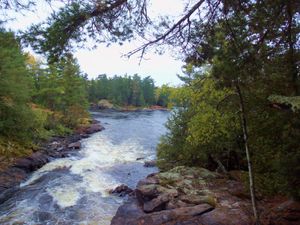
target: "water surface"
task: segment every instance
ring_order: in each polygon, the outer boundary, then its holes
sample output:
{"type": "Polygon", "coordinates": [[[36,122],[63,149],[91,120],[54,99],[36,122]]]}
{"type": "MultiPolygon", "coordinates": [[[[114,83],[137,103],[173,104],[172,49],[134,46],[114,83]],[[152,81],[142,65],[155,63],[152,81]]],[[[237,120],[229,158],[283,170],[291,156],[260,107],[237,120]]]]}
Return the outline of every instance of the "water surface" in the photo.
{"type": "Polygon", "coordinates": [[[106,129],[82,141],[82,149],[77,153],[67,158],[59,159],[53,161],[47,164],[32,174],[28,180],[21,184],[21,189],[15,193],[13,197],[0,206],[0,224],[26,224],[30,225],[37,224],[99,224],[104,225],[109,224],[118,207],[125,199],[107,194],[109,190],[121,184],[125,184],[132,188],[134,188],[138,181],[147,175],[157,171],[157,168],[147,168],[143,167],[144,160],[155,159],[155,149],[161,135],[167,131],[164,125],[169,114],[168,112],[160,111],[152,112],[132,112],[128,113],[114,112],[97,112],[93,113],[94,118],[100,121],[106,129]],[[145,158],[142,160],[137,160],[137,158],[145,158]]]}

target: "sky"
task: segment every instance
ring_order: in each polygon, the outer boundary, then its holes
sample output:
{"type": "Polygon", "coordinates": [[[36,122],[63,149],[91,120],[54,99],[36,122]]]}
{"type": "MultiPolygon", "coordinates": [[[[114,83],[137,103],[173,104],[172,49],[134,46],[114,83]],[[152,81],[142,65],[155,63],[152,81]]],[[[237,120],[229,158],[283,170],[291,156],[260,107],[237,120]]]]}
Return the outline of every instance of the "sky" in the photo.
{"type": "MultiPolygon", "coordinates": [[[[180,85],[181,83],[176,74],[182,74],[182,70],[183,62],[174,58],[174,54],[167,50],[163,55],[154,54],[154,49],[150,50],[145,57],[145,60],[140,61],[138,57],[140,55],[134,55],[128,59],[127,57],[122,57],[125,54],[143,44],[139,41],[134,41],[136,42],[126,43],[121,46],[114,44],[108,47],[104,44],[99,44],[96,49],[91,50],[85,49],[77,49],[74,53],[75,57],[77,58],[82,71],[88,74],[89,79],[95,78],[100,74],[107,74],[108,76],[129,74],[127,75],[132,75],[136,73],[143,77],[150,76],[153,78],[158,86],[163,84],[180,85]]],[[[29,27],[32,23],[37,23],[45,20],[52,10],[50,6],[43,1],[37,1],[38,3],[34,13],[29,12],[25,12],[24,15],[18,14],[15,20],[8,23],[6,27],[15,31],[20,30],[24,30],[29,27]]],[[[181,0],[151,0],[151,4],[147,13],[152,17],[157,17],[161,15],[169,15],[175,18],[179,16],[184,8],[181,0]]]]}

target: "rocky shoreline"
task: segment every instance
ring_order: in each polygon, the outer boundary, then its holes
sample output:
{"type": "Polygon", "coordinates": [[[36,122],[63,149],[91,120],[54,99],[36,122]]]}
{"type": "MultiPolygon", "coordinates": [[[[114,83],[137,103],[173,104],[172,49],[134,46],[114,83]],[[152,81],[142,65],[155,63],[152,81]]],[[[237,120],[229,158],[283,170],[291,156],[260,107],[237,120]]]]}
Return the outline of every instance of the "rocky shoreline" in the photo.
{"type": "Polygon", "coordinates": [[[10,198],[10,197],[16,190],[21,182],[27,179],[30,174],[44,165],[49,162],[57,158],[62,158],[67,157],[73,154],[81,148],[81,144],[79,141],[84,138],[88,138],[92,134],[100,131],[105,128],[97,121],[93,120],[91,124],[86,127],[82,127],[74,132],[75,133],[66,137],[53,137],[48,141],[42,144],[37,151],[26,157],[22,157],[15,159],[13,163],[4,170],[0,172],[0,204],[10,198]]]}
{"type": "MultiPolygon", "coordinates": [[[[151,174],[146,178],[138,183],[137,188],[131,192],[127,202],[120,206],[110,225],[137,225],[141,224],[146,225],[193,225],[197,224],[206,225],[249,225],[254,224],[252,215],[252,211],[250,197],[247,189],[236,173],[228,176],[209,171],[203,168],[177,167],[169,171],[151,174]]],[[[277,199],[259,199],[259,209],[261,217],[261,224],[266,225],[293,225],[300,224],[300,203],[296,201],[285,198],[277,199]]],[[[119,190],[128,190],[124,187],[119,190]]]]}
{"type": "Polygon", "coordinates": [[[95,103],[90,105],[90,110],[95,111],[104,111],[123,112],[142,112],[161,111],[168,111],[171,109],[157,105],[153,105],[146,107],[139,107],[130,105],[126,106],[121,106],[115,105],[110,102],[107,100],[102,100],[95,104],[95,103]]]}

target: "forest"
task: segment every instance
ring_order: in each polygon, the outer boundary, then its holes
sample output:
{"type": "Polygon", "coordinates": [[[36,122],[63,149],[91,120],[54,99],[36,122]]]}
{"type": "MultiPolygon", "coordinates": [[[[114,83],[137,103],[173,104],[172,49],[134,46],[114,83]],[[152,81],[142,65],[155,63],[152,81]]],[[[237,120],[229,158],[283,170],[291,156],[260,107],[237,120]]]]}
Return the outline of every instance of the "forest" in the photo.
{"type": "Polygon", "coordinates": [[[141,106],[155,104],[167,106],[168,102],[164,98],[174,98],[172,106],[176,106],[167,124],[168,133],[162,137],[157,149],[158,167],[163,171],[180,165],[191,166],[199,166],[225,173],[232,170],[241,170],[245,172],[245,181],[249,186],[254,207],[254,217],[258,220],[255,207],[255,191],[272,196],[280,194],[290,196],[296,199],[300,199],[300,84],[299,80],[300,56],[300,2],[293,0],[283,1],[279,0],[241,1],[214,0],[188,1],[189,6],[181,18],[173,22],[166,20],[155,23],[149,19],[146,13],[147,1],[127,1],[117,0],[101,7],[92,1],[82,4],[78,1],[73,1],[43,23],[34,25],[26,32],[21,35],[22,42],[33,46],[36,52],[43,53],[51,64],[42,66],[31,57],[22,53],[20,44],[11,32],[1,29],[0,56],[1,60],[0,99],[0,146],[5,146],[4,150],[9,151],[12,142],[5,142],[7,137],[21,145],[28,139],[45,137],[52,132],[67,132],[87,117],[86,112],[88,101],[93,102],[103,98],[108,99],[117,104],[141,106]],[[99,42],[114,43],[133,39],[137,33],[149,41],[128,53],[128,57],[139,53],[142,60],[148,49],[165,45],[174,47],[185,63],[183,70],[186,75],[179,77],[185,84],[173,91],[169,87],[156,88],[151,77],[142,78],[137,75],[111,78],[101,74],[96,80],[87,81],[70,52],[89,37],[99,42]],[[152,26],[152,34],[150,38],[146,36],[148,26],[152,26]]]}
{"type": "Polygon", "coordinates": [[[90,120],[88,111],[90,103],[96,103],[102,99],[106,99],[117,105],[125,106],[151,106],[157,104],[166,108],[169,103],[169,97],[176,89],[165,85],[161,87],[156,87],[152,78],[148,76],[143,79],[136,74],[133,76],[116,76],[109,78],[105,75],[100,75],[97,79],[88,80],[87,75],[81,71],[76,59],[70,54],[56,62],[48,63],[43,63],[28,53],[24,52],[19,42],[14,33],[1,29],[0,34],[0,58],[1,62],[0,97],[0,156],[9,158],[28,154],[37,147],[40,142],[56,135],[67,135],[73,132],[74,129],[88,124],[90,120]]]}
{"type": "Polygon", "coordinates": [[[125,75],[121,76],[116,75],[110,79],[107,75],[103,74],[94,79],[88,81],[88,96],[89,102],[94,103],[102,99],[108,100],[114,104],[122,106],[136,106],[136,107],[157,105],[164,107],[172,107],[176,102],[176,93],[179,88],[172,87],[168,85],[163,85],[160,87],[155,86],[155,81],[149,76],[142,79],[137,73],[132,76],[125,75]]]}

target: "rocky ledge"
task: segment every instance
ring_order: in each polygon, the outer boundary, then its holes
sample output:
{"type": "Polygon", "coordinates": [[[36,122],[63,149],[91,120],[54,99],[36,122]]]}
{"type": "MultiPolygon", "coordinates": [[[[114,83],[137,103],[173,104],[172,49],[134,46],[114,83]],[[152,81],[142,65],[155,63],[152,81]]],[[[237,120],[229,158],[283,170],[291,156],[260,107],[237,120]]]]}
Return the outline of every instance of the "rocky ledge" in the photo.
{"type": "MultiPolygon", "coordinates": [[[[231,178],[227,175],[223,175],[209,171],[203,168],[177,167],[167,172],[163,172],[149,175],[147,178],[139,182],[133,196],[123,205],[119,208],[111,223],[113,225],[159,225],[163,224],[170,225],[190,225],[194,224],[209,225],[247,225],[253,224],[252,211],[250,197],[244,185],[240,180],[231,178]]],[[[261,199],[260,206],[260,213],[265,216],[263,217],[264,224],[280,224],[284,225],[291,224],[300,224],[300,209],[299,202],[289,201],[285,203],[281,203],[284,207],[280,209],[283,214],[281,217],[275,211],[276,217],[272,216],[272,210],[278,210],[278,207],[268,208],[264,207],[264,203],[261,199]],[[291,213],[287,216],[287,212],[291,213]]]]}
{"type": "Polygon", "coordinates": [[[66,137],[54,137],[50,140],[42,144],[38,150],[30,155],[31,156],[17,158],[11,165],[4,169],[0,171],[0,204],[8,198],[9,198],[10,194],[14,192],[14,188],[23,181],[34,171],[38,169],[48,162],[56,158],[62,158],[67,157],[73,154],[81,148],[81,143],[79,142],[81,139],[89,137],[89,135],[104,129],[104,127],[100,125],[98,121],[94,120],[90,125],[76,130],[74,134],[66,137]]]}

